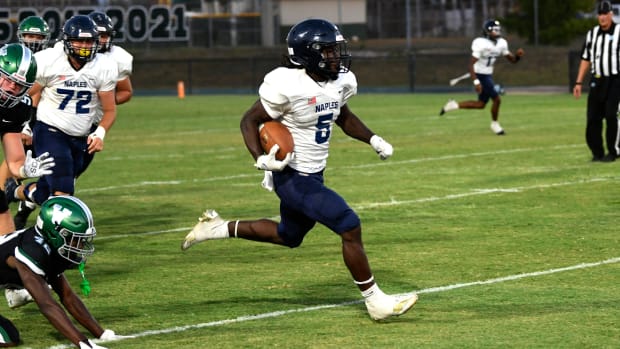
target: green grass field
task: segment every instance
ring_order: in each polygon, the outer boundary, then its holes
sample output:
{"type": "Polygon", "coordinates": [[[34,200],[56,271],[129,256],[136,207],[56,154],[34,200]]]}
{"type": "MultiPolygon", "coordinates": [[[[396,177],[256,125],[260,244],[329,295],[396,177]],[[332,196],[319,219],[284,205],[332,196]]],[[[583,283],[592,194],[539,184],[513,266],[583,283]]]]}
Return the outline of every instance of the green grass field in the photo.
{"type": "MultiPolygon", "coordinates": [[[[500,120],[508,135],[499,138],[490,131],[489,110],[460,110],[438,117],[438,111],[448,98],[465,99],[475,95],[410,94],[406,95],[358,95],[349,104],[370,128],[394,145],[395,155],[381,162],[369,146],[347,138],[340,130],[334,132],[325,183],[345,197],[362,218],[365,245],[376,279],[387,293],[420,292],[420,301],[407,315],[381,323],[372,322],[342,261],[339,237],[318,225],[297,250],[235,239],[206,242],[182,253],[179,244],[205,208],[215,208],[225,218],[245,219],[278,216],[278,198],[260,187],[262,173],[254,169],[239,132],[239,119],[257,96],[191,96],[183,100],[171,97],[137,97],[119,108],[119,119],[106,138],[106,149],[97,155],[89,171],[78,181],[76,194],[92,208],[97,229],[96,252],[86,267],[93,292],[84,300],[104,327],[138,337],[102,345],[113,348],[620,348],[620,189],[620,163],[592,163],[584,138],[586,97],[576,101],[571,95],[508,95],[503,98],[500,120]]],[[[67,348],[69,343],[52,328],[33,303],[13,311],[1,300],[0,312],[18,325],[26,348],[67,348]]],[[[77,271],[68,271],[67,275],[77,289],[80,281],[77,271]]]]}

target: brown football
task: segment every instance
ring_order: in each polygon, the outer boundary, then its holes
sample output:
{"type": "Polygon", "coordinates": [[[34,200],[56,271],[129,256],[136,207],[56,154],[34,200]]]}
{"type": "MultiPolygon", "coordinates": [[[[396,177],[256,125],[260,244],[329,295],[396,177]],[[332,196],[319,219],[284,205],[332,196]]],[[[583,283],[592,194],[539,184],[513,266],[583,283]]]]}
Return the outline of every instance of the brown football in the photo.
{"type": "Polygon", "coordinates": [[[293,138],[287,127],[280,122],[276,121],[268,121],[260,125],[259,130],[259,134],[260,142],[265,153],[269,153],[270,149],[276,144],[278,144],[280,148],[276,154],[276,160],[283,160],[288,153],[292,153],[294,148],[294,143],[293,138]]]}

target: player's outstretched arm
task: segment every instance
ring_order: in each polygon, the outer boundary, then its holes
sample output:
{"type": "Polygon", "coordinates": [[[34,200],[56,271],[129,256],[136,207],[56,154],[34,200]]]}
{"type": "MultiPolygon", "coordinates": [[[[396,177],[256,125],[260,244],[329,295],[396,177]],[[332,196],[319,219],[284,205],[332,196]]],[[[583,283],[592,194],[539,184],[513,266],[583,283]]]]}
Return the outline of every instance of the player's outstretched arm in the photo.
{"type": "Polygon", "coordinates": [[[104,330],[90,312],[77,294],[73,291],[64,274],[60,274],[55,279],[50,280],[50,284],[54,290],[58,295],[60,300],[66,309],[73,318],[91,333],[94,337],[98,338],[103,334],[104,330]]]}
{"type": "MultiPolygon", "coordinates": [[[[56,329],[64,336],[77,346],[82,342],[89,341],[74,325],[71,320],[58,302],[54,299],[44,278],[34,272],[24,264],[13,257],[9,257],[10,261],[9,264],[13,264],[15,268],[18,272],[25,287],[31,295],[38,306],[41,312],[56,329]]],[[[52,287],[58,288],[57,283],[51,283],[52,287]]]]}
{"type": "Polygon", "coordinates": [[[364,142],[370,144],[370,139],[374,134],[350,109],[346,104],[340,108],[340,114],[336,120],[336,124],[349,136],[364,142]]]}
{"type": "Polygon", "coordinates": [[[347,105],[344,105],[340,110],[340,114],[336,122],[348,136],[362,141],[371,145],[373,149],[374,149],[383,161],[393,155],[393,147],[382,138],[375,134],[351,111],[347,105]]]}
{"type": "Polygon", "coordinates": [[[506,57],[509,61],[513,63],[517,63],[524,55],[525,53],[523,49],[521,48],[520,48],[513,54],[514,53],[509,53],[506,57]]]}

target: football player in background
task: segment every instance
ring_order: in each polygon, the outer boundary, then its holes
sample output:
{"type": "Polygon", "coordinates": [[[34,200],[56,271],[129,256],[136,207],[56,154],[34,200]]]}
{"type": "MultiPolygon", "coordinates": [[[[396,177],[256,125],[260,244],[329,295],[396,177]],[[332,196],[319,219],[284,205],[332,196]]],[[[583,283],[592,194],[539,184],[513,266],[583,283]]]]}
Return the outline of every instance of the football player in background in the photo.
{"type": "Polygon", "coordinates": [[[285,66],[277,68],[266,75],[259,91],[260,97],[241,119],[241,130],[246,146],[256,162],[254,166],[272,176],[272,183],[264,182],[264,186],[273,187],[280,200],[281,223],[266,219],[247,221],[228,221],[223,219],[213,210],[207,210],[182,243],[183,251],[200,241],[234,237],[286,246],[292,248],[298,247],[317,222],[325,225],[341,237],[343,259],[363,297],[371,319],[379,320],[405,313],[417,302],[417,294],[398,297],[384,294],[375,281],[363,246],[361,223],[359,217],[340,195],[324,185],[323,173],[327,160],[332,127],[336,123],[348,136],[370,144],[383,161],[393,154],[393,147],[369,129],[350,109],[346,102],[357,93],[357,82],[355,76],[349,69],[351,60],[345,39],[335,25],[323,19],[309,19],[299,23],[290,30],[287,37],[289,59],[285,66]],[[271,120],[279,120],[291,131],[295,145],[294,156],[289,153],[283,161],[275,160],[276,146],[268,154],[264,154],[258,136],[258,128],[260,124],[271,120]]]}
{"type": "MultiPolygon", "coordinates": [[[[67,312],[96,338],[106,342],[129,337],[116,335],[111,329],[104,330],[71,287],[64,274],[65,270],[74,268],[94,253],[93,239],[96,234],[91,211],[82,201],[72,196],[56,196],[42,203],[36,225],[27,229],[17,231],[0,237],[0,267],[3,271],[0,275],[0,285],[24,287],[30,292],[41,312],[60,333],[81,349],[92,348],[105,349],[87,338],[73,323],[67,312]],[[61,302],[56,301],[51,292],[53,290],[61,302]]],[[[19,332],[12,322],[0,315],[0,347],[8,347],[20,345],[21,340],[19,332]]]]}
{"type": "Polygon", "coordinates": [[[473,100],[457,102],[454,100],[449,100],[440,111],[440,116],[447,112],[459,109],[484,109],[490,98],[492,100],[491,115],[492,122],[490,126],[492,131],[498,135],[506,134],[498,122],[499,110],[501,102],[500,93],[496,89],[492,76],[495,62],[498,58],[503,56],[512,63],[517,63],[524,54],[524,50],[520,47],[514,55],[509,49],[507,41],[501,37],[501,29],[500,22],[496,20],[487,20],[483,26],[483,37],[479,37],[473,40],[471,47],[472,53],[469,68],[470,76],[473,82],[476,92],[478,95],[478,100],[473,100]]]}
{"type": "MultiPolygon", "coordinates": [[[[20,22],[17,31],[18,42],[27,47],[34,53],[47,48],[50,38],[50,31],[47,23],[41,16],[29,16],[20,22]]],[[[18,210],[13,219],[16,229],[22,229],[25,225],[27,219],[30,214],[36,207],[34,203],[26,201],[19,201],[18,210]]],[[[33,150],[32,143],[32,127],[36,119],[36,108],[30,108],[30,114],[28,123],[22,128],[22,141],[26,150],[33,150]]],[[[0,165],[0,185],[4,191],[4,185],[7,179],[11,177],[5,160],[0,165]]],[[[23,102],[32,106],[32,100],[27,93],[23,98],[23,102]]]]}
{"type": "Polygon", "coordinates": [[[592,162],[614,162],[620,155],[620,135],[618,121],[618,107],[620,103],[620,58],[618,54],[620,47],[618,39],[620,35],[620,23],[614,23],[614,10],[610,1],[600,1],[597,6],[597,15],[598,24],[589,30],[586,35],[581,52],[581,58],[572,95],[576,98],[580,98],[582,93],[582,84],[587,83],[589,87],[587,101],[585,135],[586,143],[592,155],[592,162]],[[605,121],[606,128],[603,132],[603,120],[605,121]],[[583,81],[589,76],[589,81],[583,81]]]}
{"type": "Polygon", "coordinates": [[[131,80],[133,57],[130,53],[118,45],[114,44],[113,39],[116,34],[113,23],[110,17],[105,13],[96,11],[88,15],[96,24],[99,35],[99,52],[113,59],[118,64],[118,78],[115,93],[115,100],[117,105],[123,104],[127,102],[131,99],[133,92],[131,80]]]}
{"type": "MultiPolygon", "coordinates": [[[[95,22],[99,35],[99,48],[98,52],[109,57],[117,64],[118,70],[118,74],[115,91],[115,101],[117,105],[123,104],[129,101],[133,95],[133,90],[131,80],[133,56],[120,46],[113,44],[113,39],[116,33],[111,19],[107,14],[97,11],[87,15],[95,22]]],[[[83,170],[75,176],[78,177],[90,165],[96,153],[89,153],[85,155],[83,170]]],[[[97,110],[97,116],[92,127],[92,131],[96,130],[103,115],[103,111],[100,106],[97,110]]]]}
{"type": "MultiPolygon", "coordinates": [[[[123,104],[129,101],[133,95],[133,90],[131,80],[133,56],[121,47],[112,43],[115,33],[112,21],[109,16],[102,12],[96,11],[87,15],[95,22],[99,37],[99,48],[98,52],[109,57],[117,64],[118,70],[118,76],[115,91],[115,101],[117,105],[123,104]]],[[[19,201],[19,207],[14,219],[16,228],[24,227],[29,216],[37,205],[27,200],[19,201]]],[[[84,154],[84,161],[79,172],[76,174],[76,178],[86,170],[94,158],[96,152],[84,154]]],[[[103,110],[100,104],[96,111],[97,115],[91,128],[91,132],[95,132],[103,116],[103,110]]],[[[56,42],[55,48],[62,50],[63,41],[56,42]]],[[[3,185],[6,182],[2,180],[3,185]]]]}
{"type": "Polygon", "coordinates": [[[63,51],[52,47],[34,54],[38,65],[38,70],[36,82],[30,91],[34,104],[37,108],[37,120],[33,129],[33,144],[36,152],[48,152],[55,158],[57,171],[52,174],[40,177],[37,182],[27,183],[21,185],[10,179],[4,184],[8,201],[27,200],[39,205],[51,196],[62,195],[73,195],[75,190],[75,179],[78,173],[82,173],[86,154],[102,151],[104,147],[104,137],[116,119],[115,89],[118,72],[117,64],[108,57],[97,53],[99,41],[99,33],[93,20],[85,15],[75,15],[66,22],[63,28],[63,51]],[[101,108],[103,114],[97,127],[93,132],[91,128],[98,116],[97,108],[101,108]]]}
{"type": "MultiPolygon", "coordinates": [[[[32,108],[24,98],[34,82],[37,72],[37,65],[31,50],[21,44],[13,43],[0,47],[0,134],[6,165],[10,176],[18,179],[37,177],[51,174],[54,166],[54,159],[44,152],[37,158],[33,158],[31,151],[25,151],[22,142],[22,128],[28,121],[32,108]]],[[[3,191],[0,196],[0,235],[6,234],[16,229],[3,191]]]]}
{"type": "Polygon", "coordinates": [[[20,22],[18,26],[17,33],[18,41],[30,49],[35,53],[48,47],[50,36],[50,30],[46,21],[41,16],[29,16],[20,22]]]}

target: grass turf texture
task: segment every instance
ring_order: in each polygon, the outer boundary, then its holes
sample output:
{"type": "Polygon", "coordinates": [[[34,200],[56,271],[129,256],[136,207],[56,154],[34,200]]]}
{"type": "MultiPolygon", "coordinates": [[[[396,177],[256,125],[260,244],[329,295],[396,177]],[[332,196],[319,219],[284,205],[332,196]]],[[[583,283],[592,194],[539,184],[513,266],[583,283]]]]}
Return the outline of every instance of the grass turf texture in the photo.
{"type": "MultiPolygon", "coordinates": [[[[435,288],[548,270],[620,257],[618,222],[620,163],[592,163],[584,139],[586,97],[576,101],[571,95],[504,95],[499,119],[507,134],[501,138],[491,133],[489,110],[458,110],[439,117],[438,112],[448,98],[469,99],[474,95],[359,95],[349,104],[368,126],[395,146],[395,155],[383,163],[369,146],[346,137],[338,128],[334,132],[325,183],[343,195],[362,218],[365,246],[376,278],[386,293],[401,293],[424,289],[417,304],[407,315],[380,324],[370,320],[341,257],[339,237],[318,224],[298,250],[234,239],[201,243],[182,253],[179,244],[205,208],[215,208],[224,218],[246,219],[278,216],[278,202],[274,194],[259,188],[263,173],[254,169],[239,132],[239,119],[257,96],[190,96],[183,100],[170,97],[137,97],[119,108],[119,120],[106,138],[106,148],[78,181],[76,194],[92,208],[97,229],[96,251],[85,269],[94,291],[83,299],[103,326],[122,334],[140,334],[138,338],[103,345],[112,348],[470,348],[488,347],[527,348],[573,347],[612,348],[620,347],[619,262],[489,284],[431,291],[435,288]],[[297,312],[293,310],[327,305],[337,306],[297,312]],[[241,316],[270,315],[245,319],[241,316]]],[[[0,311],[20,328],[25,347],[42,348],[67,344],[32,304],[10,311],[3,300],[0,311]]],[[[80,281],[77,270],[65,273],[77,290],[80,281]]]]}

